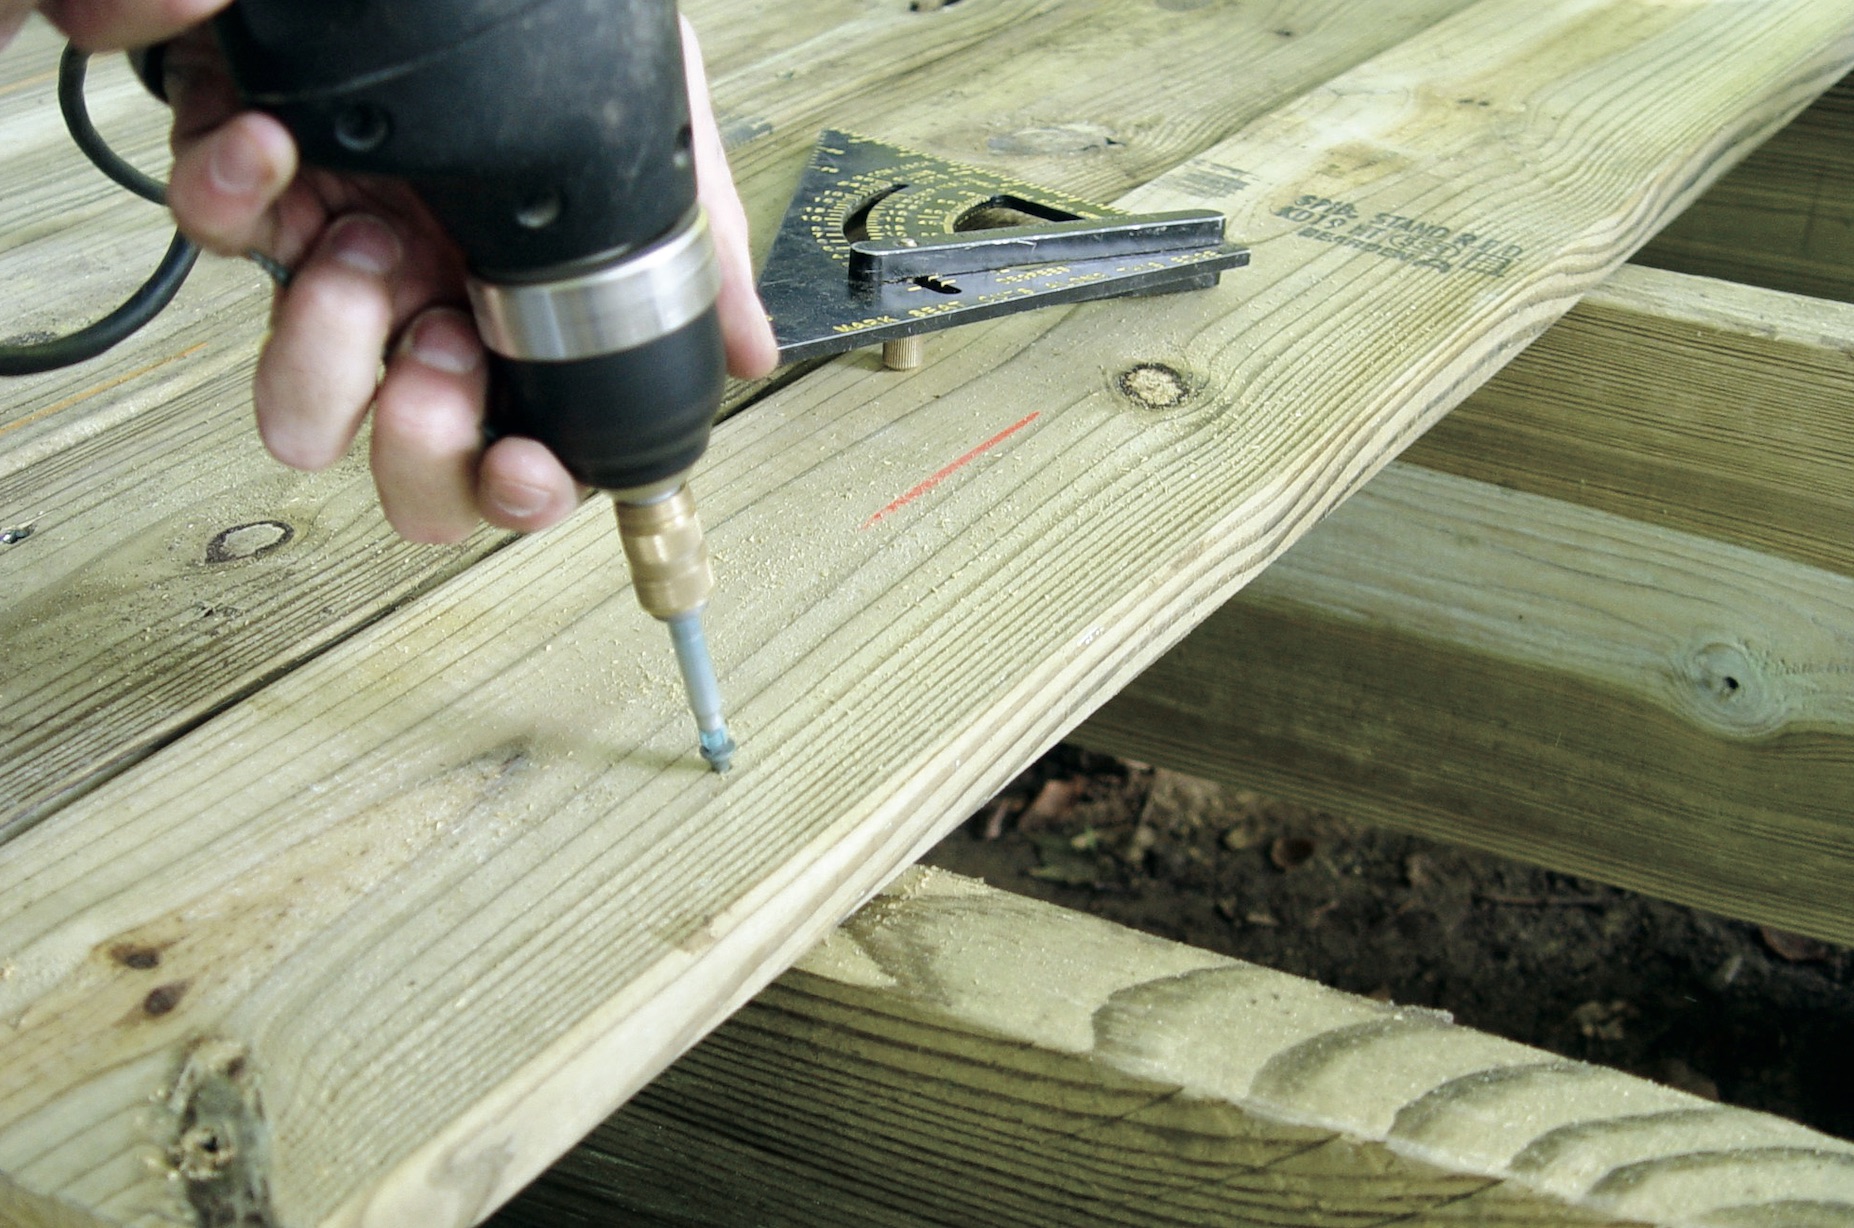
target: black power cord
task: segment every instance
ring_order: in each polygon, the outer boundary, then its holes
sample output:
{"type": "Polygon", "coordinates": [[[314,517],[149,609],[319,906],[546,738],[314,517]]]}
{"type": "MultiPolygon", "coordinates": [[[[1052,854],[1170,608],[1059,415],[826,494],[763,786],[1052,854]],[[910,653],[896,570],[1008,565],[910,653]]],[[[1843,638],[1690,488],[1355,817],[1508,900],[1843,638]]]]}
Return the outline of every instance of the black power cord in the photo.
{"type": "MultiPolygon", "coordinates": [[[[0,344],[0,377],[29,375],[73,365],[99,355],[139,330],[172,301],[196,262],[200,250],[177,231],[155,273],[117,309],[83,329],[44,342],[21,344],[0,344]]],[[[72,137],[92,163],[115,182],[159,206],[166,203],[165,186],[126,163],[108,146],[90,119],[83,94],[88,54],[67,46],[60,63],[58,93],[61,112],[72,137]]]]}

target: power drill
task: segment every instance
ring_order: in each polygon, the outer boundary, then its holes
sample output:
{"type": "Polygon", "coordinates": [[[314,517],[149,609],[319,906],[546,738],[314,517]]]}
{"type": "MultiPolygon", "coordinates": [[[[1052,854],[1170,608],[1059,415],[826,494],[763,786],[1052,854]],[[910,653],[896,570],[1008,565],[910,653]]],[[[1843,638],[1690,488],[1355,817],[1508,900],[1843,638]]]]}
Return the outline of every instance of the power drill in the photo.
{"type": "Polygon", "coordinates": [[[638,597],[646,611],[667,623],[698,728],[702,755],[716,771],[727,771],[733,751],[701,622],[714,579],[686,478],[705,449],[726,376],[715,301],[721,278],[705,218],[697,202],[693,146],[678,22],[673,0],[239,0],[215,20],[235,80],[247,103],[282,120],[311,165],[404,179],[466,254],[476,321],[491,355],[490,434],[528,436],[545,443],[581,482],[611,493],[638,597]]]}

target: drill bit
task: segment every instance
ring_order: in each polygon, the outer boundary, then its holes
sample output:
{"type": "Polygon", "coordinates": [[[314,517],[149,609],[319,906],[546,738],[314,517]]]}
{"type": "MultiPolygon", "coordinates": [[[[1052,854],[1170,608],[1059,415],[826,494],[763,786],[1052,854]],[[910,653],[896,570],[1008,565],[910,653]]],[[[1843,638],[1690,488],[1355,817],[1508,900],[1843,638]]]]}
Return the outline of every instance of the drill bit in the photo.
{"type": "Polygon", "coordinates": [[[693,499],[681,475],[655,487],[617,493],[614,502],[621,540],[631,571],[637,597],[644,610],[668,625],[677,662],[697,724],[702,758],[719,774],[729,770],[736,745],[729,732],[723,714],[717,678],[701,618],[713,586],[712,568],[693,499]]]}
{"type": "Polygon", "coordinates": [[[701,755],[717,773],[729,771],[736,745],[729,732],[724,718],[718,684],[703,627],[700,609],[666,620],[680,671],[698,727],[701,755]]]}

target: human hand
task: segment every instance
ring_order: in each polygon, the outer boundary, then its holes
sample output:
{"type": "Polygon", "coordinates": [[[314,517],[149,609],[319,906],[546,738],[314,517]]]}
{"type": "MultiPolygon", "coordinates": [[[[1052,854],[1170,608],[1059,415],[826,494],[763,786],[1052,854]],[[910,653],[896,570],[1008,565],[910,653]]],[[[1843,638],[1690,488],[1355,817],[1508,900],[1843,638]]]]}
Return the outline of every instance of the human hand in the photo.
{"type": "MultiPolygon", "coordinates": [[[[293,270],[290,286],[278,292],[253,387],[259,430],[270,453],[293,468],[322,469],[345,453],[372,407],[371,467],[384,511],[400,535],[420,542],[456,542],[483,520],[508,529],[535,531],[556,523],[576,507],[581,490],[559,461],[535,440],[506,437],[485,450],[482,441],[486,369],[482,345],[466,308],[462,257],[411,191],[400,184],[302,167],[288,130],[270,116],[243,109],[209,30],[194,27],[171,44],[165,60],[167,94],[175,112],[169,201],[184,232],[204,247],[227,255],[259,251],[293,270]]],[[[718,306],[730,372],[744,379],[765,375],[777,364],[777,349],[753,285],[746,219],[728,169],[693,32],[684,21],[683,34],[700,199],[708,213],[723,277],[718,306]]],[[[143,45],[197,25],[227,0],[45,0],[44,9],[78,44],[91,48],[143,45]]]]}
{"type": "Polygon", "coordinates": [[[4,49],[14,36],[34,7],[30,0],[0,0],[0,49],[4,49]]]}

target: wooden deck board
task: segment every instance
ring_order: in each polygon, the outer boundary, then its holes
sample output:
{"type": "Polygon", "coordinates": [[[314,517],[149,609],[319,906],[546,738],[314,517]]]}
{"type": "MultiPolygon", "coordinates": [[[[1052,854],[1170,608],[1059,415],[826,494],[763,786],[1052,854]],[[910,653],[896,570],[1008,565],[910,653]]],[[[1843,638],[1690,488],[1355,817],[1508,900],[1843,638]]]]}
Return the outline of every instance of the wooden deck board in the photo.
{"type": "Polygon", "coordinates": [[[1373,485],[1076,732],[1081,743],[1255,787],[1758,922],[1854,943],[1854,679],[1847,631],[1854,606],[1854,312],[1846,305],[1646,269],[1622,270],[1405,454],[1412,466],[1373,485]]]}
{"type": "Polygon", "coordinates": [[[1642,250],[1639,260],[1651,266],[1854,303],[1854,78],[1846,78],[1803,113],[1792,125],[1719,183],[1713,192],[1642,250]]]}
{"type": "MultiPolygon", "coordinates": [[[[223,261],[216,272],[241,279],[242,292],[210,299],[213,327],[183,316],[156,321],[157,334],[98,365],[8,386],[25,428],[0,435],[0,528],[29,524],[35,536],[0,556],[0,584],[30,597],[0,609],[13,668],[0,728],[15,753],[0,762],[0,833],[32,822],[419,592],[466,568],[507,538],[484,530],[458,551],[400,543],[376,513],[363,449],[324,475],[290,474],[261,452],[249,423],[247,386],[266,293],[240,265],[223,261]],[[244,524],[286,525],[293,536],[279,548],[226,564],[206,563],[213,539],[244,524]]],[[[768,242],[817,130],[850,112],[903,125],[895,135],[1079,192],[1144,180],[1198,151],[1202,142],[1433,22],[1465,0],[1399,0],[1366,26],[1345,19],[1350,0],[1303,0],[1232,19],[1218,11],[1171,13],[1155,8],[1126,23],[1118,2],[1016,0],[928,15],[889,8],[818,34],[803,22],[743,65],[716,64],[715,94],[729,130],[743,135],[735,167],[761,244],[768,242]],[[1165,126],[1121,131],[1118,145],[1072,155],[993,153],[990,138],[1019,138],[1025,116],[1062,116],[1122,80],[1085,72],[1116,50],[1113,60],[1131,79],[1148,78],[1195,49],[1224,68],[1172,87],[1165,126]],[[1031,61],[1041,72],[1005,71],[1031,61]]],[[[693,16],[723,26],[726,5],[693,16]]],[[[60,245],[66,250],[89,233],[80,225],[60,245]]]]}

